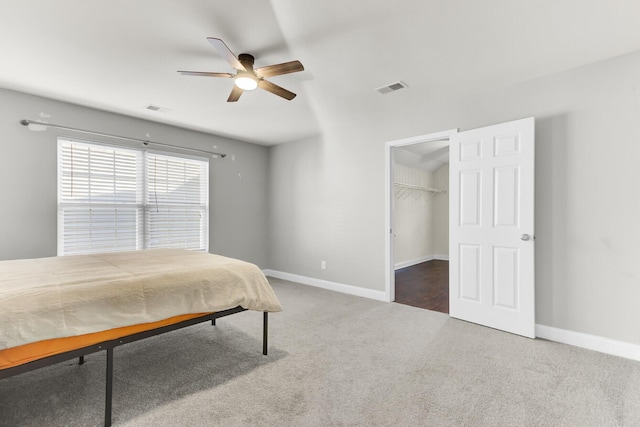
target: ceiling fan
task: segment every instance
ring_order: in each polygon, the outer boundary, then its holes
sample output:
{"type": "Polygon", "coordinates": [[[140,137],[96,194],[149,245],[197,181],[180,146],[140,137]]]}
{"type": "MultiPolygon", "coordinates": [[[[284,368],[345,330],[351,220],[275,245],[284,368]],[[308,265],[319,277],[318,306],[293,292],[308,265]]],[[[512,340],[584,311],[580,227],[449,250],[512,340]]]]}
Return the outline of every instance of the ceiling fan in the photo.
{"type": "Polygon", "coordinates": [[[206,39],[230,65],[237,71],[236,74],[212,72],[184,71],[177,71],[183,75],[215,77],[231,78],[235,78],[235,83],[227,102],[237,102],[244,91],[260,88],[288,100],[292,100],[297,95],[285,89],[264,79],[266,78],[305,70],[303,66],[298,60],[279,64],[261,67],[254,69],[254,57],[246,53],[240,54],[237,58],[221,39],[209,37],[206,39]]]}

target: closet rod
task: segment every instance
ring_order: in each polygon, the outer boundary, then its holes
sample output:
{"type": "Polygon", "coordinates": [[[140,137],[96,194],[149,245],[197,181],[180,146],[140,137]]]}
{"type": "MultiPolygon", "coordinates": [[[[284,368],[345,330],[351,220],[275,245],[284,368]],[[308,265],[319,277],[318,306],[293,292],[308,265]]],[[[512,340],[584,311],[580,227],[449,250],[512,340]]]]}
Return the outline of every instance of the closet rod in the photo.
{"type": "Polygon", "coordinates": [[[209,151],[184,147],[174,145],[136,138],[114,135],[95,131],[85,130],[71,127],[36,121],[27,119],[23,119],[19,122],[24,126],[28,126],[32,125],[37,126],[49,127],[72,131],[87,134],[112,138],[136,142],[139,142],[146,146],[150,144],[182,150],[193,152],[203,153],[217,157],[223,158],[227,155],[224,153],[213,152],[209,151]]]}
{"type": "Polygon", "coordinates": [[[446,192],[446,190],[430,187],[426,187],[407,184],[402,183],[394,182],[394,185],[400,187],[414,190],[418,190],[427,191],[435,193],[441,193],[446,192]]]}

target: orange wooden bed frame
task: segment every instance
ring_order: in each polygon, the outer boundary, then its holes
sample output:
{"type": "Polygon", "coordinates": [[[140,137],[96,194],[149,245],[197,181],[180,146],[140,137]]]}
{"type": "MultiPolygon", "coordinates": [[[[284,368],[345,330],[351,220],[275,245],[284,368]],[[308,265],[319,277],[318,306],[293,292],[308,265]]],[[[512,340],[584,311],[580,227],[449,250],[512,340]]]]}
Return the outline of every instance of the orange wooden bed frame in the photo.
{"type": "MultiPolygon", "coordinates": [[[[7,378],[74,358],[79,358],[79,364],[84,363],[84,356],[93,353],[106,350],[106,381],[104,426],[111,426],[112,413],[113,371],[113,351],[115,347],[203,322],[210,321],[215,325],[215,319],[247,310],[239,306],[234,308],[214,313],[202,313],[181,315],[155,322],[117,328],[99,332],[76,336],[46,340],[6,349],[0,351],[0,379],[7,378]]],[[[268,321],[268,313],[263,311],[263,354],[267,355],[268,321]]]]}

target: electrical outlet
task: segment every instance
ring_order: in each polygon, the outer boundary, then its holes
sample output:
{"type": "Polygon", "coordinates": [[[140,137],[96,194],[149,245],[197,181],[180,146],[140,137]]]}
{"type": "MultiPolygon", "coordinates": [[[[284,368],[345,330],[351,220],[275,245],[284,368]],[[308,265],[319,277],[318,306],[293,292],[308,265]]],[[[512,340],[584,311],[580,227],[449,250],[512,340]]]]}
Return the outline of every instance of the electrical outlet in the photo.
{"type": "Polygon", "coordinates": [[[323,259],[321,262],[321,269],[326,269],[326,263],[323,259]]]}

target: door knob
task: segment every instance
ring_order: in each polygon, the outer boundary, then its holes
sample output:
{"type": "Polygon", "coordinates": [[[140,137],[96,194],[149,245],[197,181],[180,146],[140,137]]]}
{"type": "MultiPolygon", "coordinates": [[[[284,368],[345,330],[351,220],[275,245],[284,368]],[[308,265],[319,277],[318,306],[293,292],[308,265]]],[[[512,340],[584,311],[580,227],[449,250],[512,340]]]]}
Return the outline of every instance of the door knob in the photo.
{"type": "Polygon", "coordinates": [[[532,239],[531,235],[527,234],[522,234],[521,236],[521,240],[526,241],[528,241],[532,239]]]}

